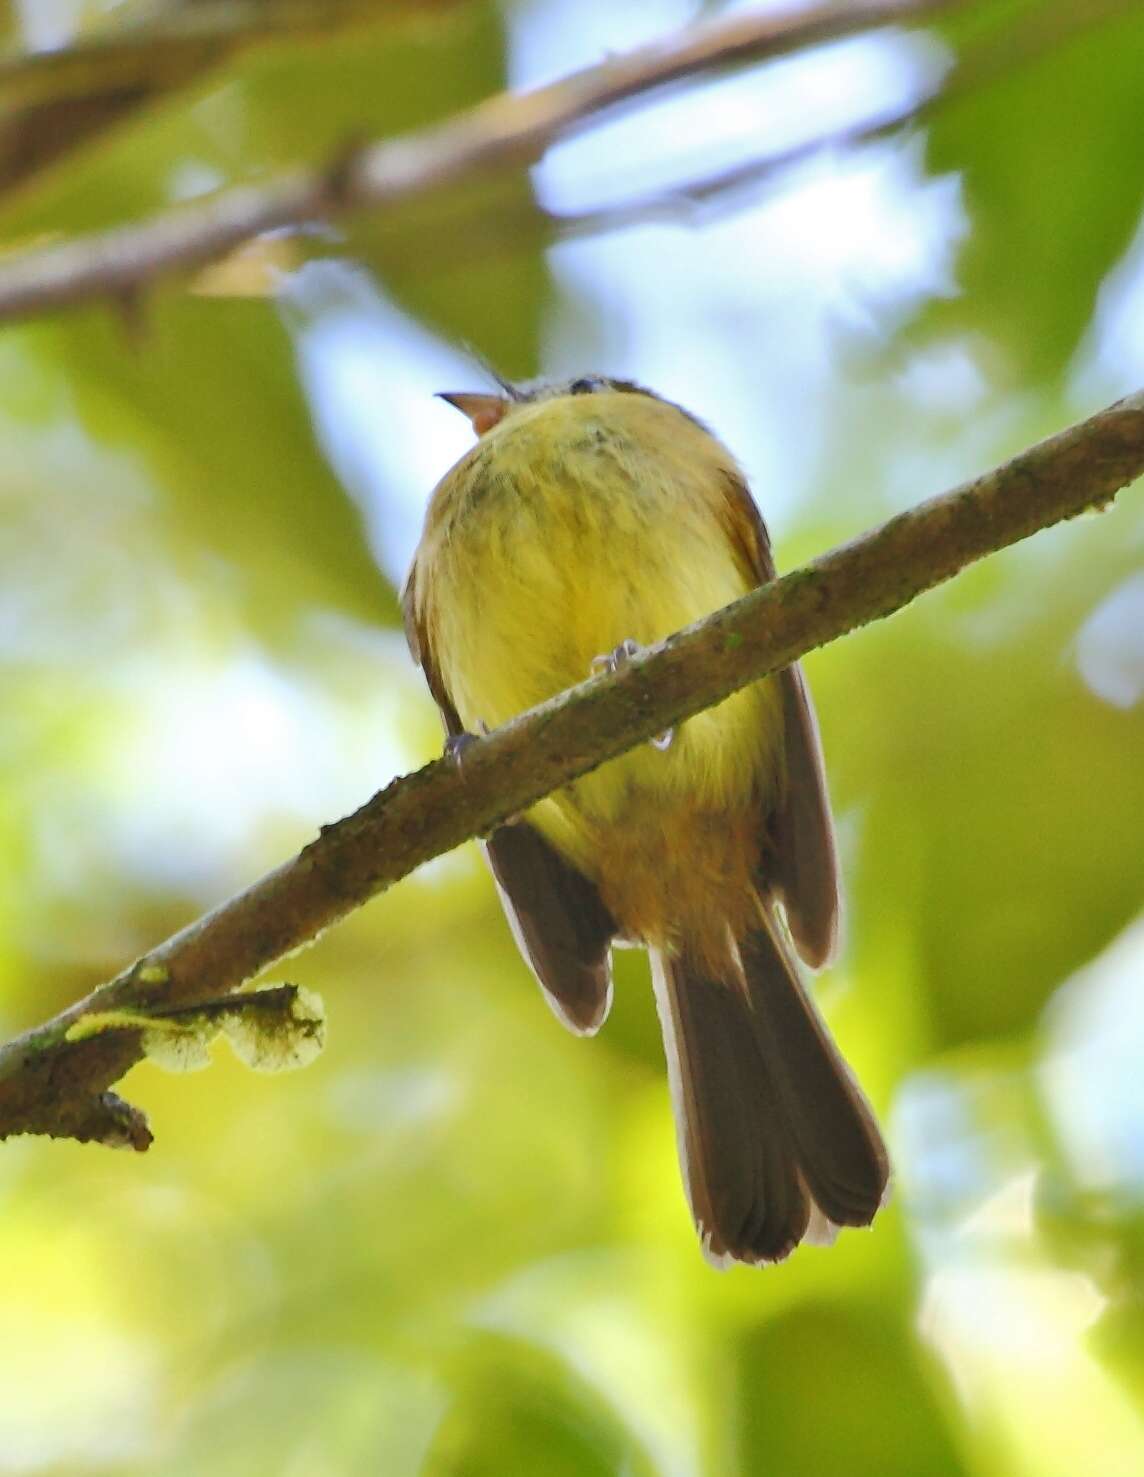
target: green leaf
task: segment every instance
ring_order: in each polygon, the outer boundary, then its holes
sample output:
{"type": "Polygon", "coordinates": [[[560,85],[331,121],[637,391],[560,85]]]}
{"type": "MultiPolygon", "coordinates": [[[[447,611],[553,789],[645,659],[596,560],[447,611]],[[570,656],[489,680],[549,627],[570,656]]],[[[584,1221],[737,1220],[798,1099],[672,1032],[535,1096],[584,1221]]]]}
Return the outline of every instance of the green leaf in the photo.
{"type": "MultiPolygon", "coordinates": [[[[1049,44],[1038,61],[1016,67],[1010,75],[936,113],[928,133],[928,164],[934,173],[960,172],[970,229],[956,270],[960,297],[937,305],[923,318],[923,326],[937,335],[952,332],[980,333],[1000,342],[1015,375],[1047,380],[1065,368],[1090,320],[1099,286],[1129,244],[1144,205],[1144,129],[1141,125],[1141,78],[1144,74],[1144,14],[1134,5],[1119,20],[1089,27],[1063,43],[1049,44]]],[[[1018,25],[1037,31],[1054,26],[1054,7],[1034,7],[1018,25]]]]}
{"type": "Polygon", "coordinates": [[[743,1340],[740,1351],[743,1471],[804,1477],[844,1470],[848,1477],[884,1477],[888,1473],[907,1471],[914,1477],[949,1477],[966,1472],[937,1394],[939,1375],[925,1358],[906,1319],[860,1317],[828,1305],[802,1306],[760,1327],[743,1340]]]}

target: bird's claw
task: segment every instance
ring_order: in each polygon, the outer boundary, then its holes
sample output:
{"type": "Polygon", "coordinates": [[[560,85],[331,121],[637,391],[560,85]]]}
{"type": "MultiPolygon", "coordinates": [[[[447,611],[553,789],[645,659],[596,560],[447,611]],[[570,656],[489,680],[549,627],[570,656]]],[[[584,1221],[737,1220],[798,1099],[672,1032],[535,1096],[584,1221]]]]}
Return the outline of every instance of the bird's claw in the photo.
{"type": "Polygon", "coordinates": [[[616,673],[641,651],[641,646],[630,638],[626,638],[609,652],[595,657],[590,664],[591,673],[596,674],[601,672],[616,673]]]}
{"type": "MultiPolygon", "coordinates": [[[[595,657],[590,664],[591,673],[596,674],[603,672],[614,673],[620,670],[632,660],[643,648],[631,638],[626,638],[609,652],[595,657]]],[[[673,726],[649,740],[653,747],[662,752],[670,748],[675,736],[675,730],[673,726]]]]}
{"type": "Polygon", "coordinates": [[[478,720],[476,734],[466,731],[446,736],[443,755],[460,769],[463,765],[465,755],[477,741],[491,731],[483,720],[478,720]]]}

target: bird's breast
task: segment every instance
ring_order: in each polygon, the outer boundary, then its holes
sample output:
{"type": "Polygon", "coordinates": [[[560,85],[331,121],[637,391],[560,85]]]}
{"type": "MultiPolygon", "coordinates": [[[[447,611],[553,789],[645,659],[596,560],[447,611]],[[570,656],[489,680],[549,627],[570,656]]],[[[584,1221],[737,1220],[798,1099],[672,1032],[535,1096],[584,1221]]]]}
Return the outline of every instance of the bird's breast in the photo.
{"type": "MultiPolygon", "coordinates": [[[[456,485],[419,554],[418,585],[425,593],[424,617],[438,668],[466,728],[493,727],[590,676],[593,661],[628,640],[649,645],[747,592],[753,583],[703,483],[704,466],[653,451],[588,420],[562,441],[540,435],[519,445],[483,445],[453,472],[456,485]]],[[[773,781],[780,758],[778,710],[770,684],[763,682],[686,721],[666,751],[646,745],[603,766],[534,810],[535,822],[576,861],[599,844],[601,828],[647,821],[652,806],[663,816],[687,806],[708,815],[730,810],[773,781]]]]}

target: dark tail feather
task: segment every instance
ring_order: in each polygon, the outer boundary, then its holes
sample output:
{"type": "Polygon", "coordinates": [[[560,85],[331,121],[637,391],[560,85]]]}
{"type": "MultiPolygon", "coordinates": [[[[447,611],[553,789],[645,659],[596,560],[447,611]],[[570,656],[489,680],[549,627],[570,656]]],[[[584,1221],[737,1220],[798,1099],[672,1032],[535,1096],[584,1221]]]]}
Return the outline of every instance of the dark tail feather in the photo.
{"type": "Polygon", "coordinates": [[[729,979],[720,978],[682,952],[672,957],[654,956],[653,970],[677,1121],[681,1159],[693,1212],[707,1253],[714,1261],[781,1261],[808,1233],[820,1240],[831,1227],[869,1225],[883,1201],[889,1174],[888,1158],[870,1108],[800,982],[787,950],[769,927],[761,927],[740,944],[742,970],[728,966],[729,979]]]}

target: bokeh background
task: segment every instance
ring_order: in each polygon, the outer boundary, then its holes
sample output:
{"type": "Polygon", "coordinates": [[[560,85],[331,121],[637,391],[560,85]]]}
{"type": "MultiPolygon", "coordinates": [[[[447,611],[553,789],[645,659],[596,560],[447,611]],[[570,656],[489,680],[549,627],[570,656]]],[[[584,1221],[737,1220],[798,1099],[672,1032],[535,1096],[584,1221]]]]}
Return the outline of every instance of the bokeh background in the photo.
{"type": "MultiPolygon", "coordinates": [[[[1131,491],[1113,511],[1040,535],[809,660],[845,859],[847,943],[818,996],[885,1122],[897,1162],[896,1198],[875,1228],[767,1270],[716,1274],[701,1260],[680,1188],[658,1032],[642,955],[621,955],[614,1017],[594,1042],[562,1033],[518,958],[474,846],[434,862],[290,962],[287,974],[325,995],[330,1043],[308,1071],[261,1079],[219,1049],[207,1073],[172,1077],[145,1063],[126,1083],[158,1135],[147,1157],[27,1139],[0,1148],[0,1473],[240,1477],[846,1474],[1126,1475],[1144,1467],[1144,511],[1131,491]]],[[[1086,7],[984,2],[924,30],[888,29],[677,89],[561,144],[531,172],[479,182],[416,209],[272,243],[192,282],[2,330],[0,356],[0,1024],[8,1035],[45,1017],[285,856],[396,774],[439,752],[438,722],[399,633],[396,595],[432,484],[470,442],[467,425],[431,394],[485,383],[465,344],[513,376],[598,370],[637,377],[697,411],[736,449],[789,567],[1144,383],[1144,20],[1139,3],[1064,39],[1055,30],[1086,7]],[[856,147],[828,147],[707,208],[679,201],[684,183],[904,107],[941,83],[961,47],[1011,45],[1012,66],[913,127],[856,147]],[[615,209],[657,192],[669,198],[660,218],[621,222],[615,209]]],[[[701,12],[686,0],[539,0],[376,7],[367,21],[291,31],[304,6],[231,5],[228,42],[134,49],[134,84],[98,101],[99,66],[52,106],[21,102],[26,65],[0,71],[0,230],[7,245],[112,223],[433,120],[507,85],[524,88],[672,31],[701,12]]],[[[10,54],[99,40],[115,25],[219,24],[219,6],[8,0],[0,12],[10,54]]]]}

